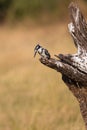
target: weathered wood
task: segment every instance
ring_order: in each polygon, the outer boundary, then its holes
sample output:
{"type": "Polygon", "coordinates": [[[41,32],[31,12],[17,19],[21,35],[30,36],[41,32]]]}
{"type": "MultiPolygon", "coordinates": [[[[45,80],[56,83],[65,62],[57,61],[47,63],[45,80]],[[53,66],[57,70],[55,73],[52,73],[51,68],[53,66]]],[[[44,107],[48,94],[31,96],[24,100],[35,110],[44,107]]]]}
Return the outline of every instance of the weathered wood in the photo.
{"type": "Polygon", "coordinates": [[[56,70],[56,71],[60,72],[64,75],[67,76],[75,82],[77,83],[78,81],[80,87],[81,86],[86,86],[87,84],[87,82],[84,81],[87,81],[87,75],[84,73],[80,71],[76,68],[75,68],[72,66],[66,63],[65,63],[62,61],[56,59],[52,59],[52,58],[48,60],[48,59],[41,58],[40,61],[41,63],[51,68],[56,70]]]}
{"type": "Polygon", "coordinates": [[[66,54],[68,55],[60,54],[55,56],[59,59],[57,59],[49,58],[51,59],[40,58],[40,62],[45,65],[61,73],[62,75],[62,79],[68,87],[69,89],[77,99],[79,103],[82,116],[85,123],[86,129],[87,130],[87,26],[86,21],[83,16],[79,8],[73,3],[71,3],[69,7],[69,8],[70,13],[71,21],[68,25],[69,31],[74,41],[75,45],[77,48],[77,53],[75,54],[66,54]]]}

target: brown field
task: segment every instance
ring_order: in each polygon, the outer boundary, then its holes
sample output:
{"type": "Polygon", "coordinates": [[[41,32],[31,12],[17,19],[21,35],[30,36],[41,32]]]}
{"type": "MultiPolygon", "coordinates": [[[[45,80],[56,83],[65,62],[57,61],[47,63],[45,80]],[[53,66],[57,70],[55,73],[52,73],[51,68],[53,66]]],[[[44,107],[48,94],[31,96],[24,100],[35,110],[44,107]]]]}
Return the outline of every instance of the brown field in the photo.
{"type": "Polygon", "coordinates": [[[35,45],[39,42],[43,46],[47,48],[54,58],[54,54],[63,53],[74,53],[76,50],[67,29],[67,24],[55,24],[57,25],[41,26],[37,26],[39,27],[34,26],[30,27],[19,26],[13,27],[0,27],[0,130],[85,130],[84,124],[80,113],[79,106],[76,100],[72,94],[68,89],[61,79],[61,75],[55,71],[48,68],[39,63],[39,55],[37,55],[35,59],[33,58],[34,50],[33,52],[35,45]]]}

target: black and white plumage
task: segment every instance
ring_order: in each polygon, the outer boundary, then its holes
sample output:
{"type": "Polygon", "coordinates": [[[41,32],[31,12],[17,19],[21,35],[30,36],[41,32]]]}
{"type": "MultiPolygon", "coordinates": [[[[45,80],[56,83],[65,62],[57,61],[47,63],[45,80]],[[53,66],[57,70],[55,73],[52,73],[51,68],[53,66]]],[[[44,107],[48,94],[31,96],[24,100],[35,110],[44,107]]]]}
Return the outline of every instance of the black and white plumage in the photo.
{"type": "Polygon", "coordinates": [[[41,57],[45,58],[50,59],[51,56],[50,55],[47,49],[45,49],[41,46],[38,44],[37,44],[34,50],[34,58],[36,56],[37,52],[38,52],[41,57]]]}

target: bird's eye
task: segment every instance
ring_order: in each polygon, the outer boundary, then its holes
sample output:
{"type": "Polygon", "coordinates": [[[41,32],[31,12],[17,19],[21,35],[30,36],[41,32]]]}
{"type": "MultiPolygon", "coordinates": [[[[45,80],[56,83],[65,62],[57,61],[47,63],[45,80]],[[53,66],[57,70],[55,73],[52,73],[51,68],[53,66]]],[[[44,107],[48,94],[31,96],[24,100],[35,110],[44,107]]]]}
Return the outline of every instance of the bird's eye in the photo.
{"type": "Polygon", "coordinates": [[[36,47],[37,51],[40,47],[38,46],[36,47]]]}

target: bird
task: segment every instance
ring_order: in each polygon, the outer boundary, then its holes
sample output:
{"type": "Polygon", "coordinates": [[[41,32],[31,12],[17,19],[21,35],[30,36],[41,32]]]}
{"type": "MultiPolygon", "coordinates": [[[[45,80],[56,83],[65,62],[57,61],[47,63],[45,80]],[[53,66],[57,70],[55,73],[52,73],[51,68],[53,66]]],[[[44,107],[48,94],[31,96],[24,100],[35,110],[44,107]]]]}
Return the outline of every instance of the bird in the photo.
{"type": "Polygon", "coordinates": [[[50,59],[51,55],[50,57],[50,54],[47,49],[45,49],[41,46],[38,44],[37,44],[34,50],[34,57],[35,57],[37,53],[37,51],[42,58],[50,59]]]}

